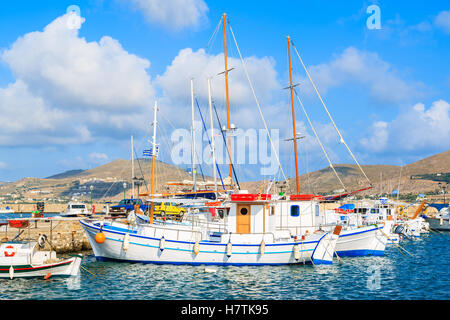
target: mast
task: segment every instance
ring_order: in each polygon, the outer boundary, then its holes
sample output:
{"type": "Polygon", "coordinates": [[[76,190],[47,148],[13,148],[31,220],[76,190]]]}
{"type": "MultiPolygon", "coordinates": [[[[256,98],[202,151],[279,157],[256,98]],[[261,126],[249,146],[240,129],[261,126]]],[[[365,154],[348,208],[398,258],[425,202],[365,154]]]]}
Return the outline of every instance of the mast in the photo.
{"type": "Polygon", "coordinates": [[[191,138],[191,149],[192,156],[191,154],[192,164],[193,185],[193,191],[195,192],[197,191],[196,182],[196,161],[195,157],[196,153],[195,142],[195,129],[194,108],[194,92],[193,79],[190,80],[191,84],[191,95],[192,113],[192,117],[191,138]]]}
{"type": "Polygon", "coordinates": [[[290,83],[291,101],[292,113],[293,129],[293,133],[294,153],[295,157],[296,177],[296,186],[297,194],[301,193],[300,192],[299,187],[299,180],[298,165],[297,144],[296,128],[295,121],[294,99],[293,94],[293,89],[292,68],[291,64],[290,43],[290,38],[291,37],[287,36],[288,49],[289,63],[290,83]]]}
{"type": "MultiPolygon", "coordinates": [[[[151,191],[150,198],[153,199],[155,190],[155,178],[154,180],[155,174],[155,164],[156,144],[156,137],[157,117],[157,101],[155,101],[154,111],[153,132],[152,153],[152,168],[151,187],[151,191]]],[[[150,217],[150,224],[153,224],[154,204],[155,203],[151,202],[150,217]]]]}
{"type": "Polygon", "coordinates": [[[212,159],[213,170],[214,186],[214,190],[217,191],[217,182],[215,160],[215,147],[213,125],[212,107],[211,86],[211,78],[208,78],[208,87],[209,107],[210,118],[211,132],[211,139],[212,159]]]}
{"type": "MultiPolygon", "coordinates": [[[[224,37],[224,48],[225,76],[226,95],[227,117],[227,125],[228,133],[231,127],[230,119],[229,98],[228,74],[227,55],[227,47],[226,26],[226,13],[223,14],[224,37]]],[[[230,180],[231,178],[230,186],[232,186],[233,180],[231,157],[231,138],[229,135],[228,140],[228,148],[230,157],[229,172],[230,180]]]]}
{"type": "Polygon", "coordinates": [[[134,166],[134,151],[133,140],[133,136],[131,136],[131,154],[132,172],[132,178],[131,176],[132,182],[132,197],[134,200],[135,196],[134,189],[135,184],[134,179],[135,179],[134,166]]]}

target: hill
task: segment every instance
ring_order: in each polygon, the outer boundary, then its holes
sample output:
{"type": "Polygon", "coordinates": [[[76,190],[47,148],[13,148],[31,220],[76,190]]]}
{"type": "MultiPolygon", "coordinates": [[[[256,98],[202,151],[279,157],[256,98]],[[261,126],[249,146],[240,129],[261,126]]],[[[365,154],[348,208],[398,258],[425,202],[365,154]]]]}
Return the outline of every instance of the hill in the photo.
{"type": "Polygon", "coordinates": [[[75,169],[77,170],[71,170],[58,174],[50,176],[44,179],[61,179],[74,176],[80,175],[84,170],[80,169],[75,169]]]}
{"type": "MultiPolygon", "coordinates": [[[[25,178],[18,181],[0,185],[0,198],[4,201],[36,201],[40,199],[47,201],[54,201],[57,197],[63,202],[73,197],[88,199],[105,200],[115,201],[123,198],[125,192],[125,197],[131,197],[132,189],[131,161],[120,159],[89,170],[71,170],[42,179],[38,178],[25,178]]],[[[450,174],[450,150],[404,166],[384,165],[362,165],[363,169],[372,184],[372,189],[362,192],[361,195],[374,195],[390,193],[395,189],[399,189],[401,194],[415,194],[431,192],[437,192],[441,189],[438,183],[449,180],[450,174]]],[[[329,167],[300,176],[300,193],[326,194],[339,193],[343,191],[341,186],[333,171],[329,167]]],[[[156,167],[156,192],[175,192],[183,189],[178,186],[166,186],[167,181],[179,181],[192,179],[184,169],[157,160],[156,167]]],[[[352,164],[339,164],[334,166],[348,192],[370,186],[357,166],[352,164]]],[[[135,163],[135,195],[139,192],[147,191],[151,178],[151,161],[144,159],[137,159],[135,163]]],[[[241,189],[246,189],[250,192],[259,192],[264,181],[240,182],[241,189]]],[[[289,178],[283,192],[296,193],[295,178],[289,178]]],[[[280,188],[271,190],[278,192],[280,188]]]]}
{"type": "MultiPolygon", "coordinates": [[[[444,173],[450,173],[450,151],[446,151],[404,166],[386,165],[362,165],[361,167],[368,177],[373,187],[372,189],[361,193],[363,195],[389,193],[396,189],[400,190],[400,193],[410,193],[414,194],[430,192],[436,192],[440,189],[439,182],[444,181],[450,184],[448,180],[449,175],[444,173]]],[[[299,176],[300,184],[300,193],[310,193],[329,194],[342,192],[342,187],[332,169],[328,167],[306,174],[299,176]]],[[[347,190],[351,191],[360,189],[369,186],[369,183],[357,166],[352,164],[338,164],[334,166],[339,176],[347,190]]],[[[262,181],[241,183],[242,187],[247,189],[251,192],[257,192],[263,183],[262,181]]],[[[290,178],[284,190],[290,193],[296,193],[295,178],[290,178]]]]}

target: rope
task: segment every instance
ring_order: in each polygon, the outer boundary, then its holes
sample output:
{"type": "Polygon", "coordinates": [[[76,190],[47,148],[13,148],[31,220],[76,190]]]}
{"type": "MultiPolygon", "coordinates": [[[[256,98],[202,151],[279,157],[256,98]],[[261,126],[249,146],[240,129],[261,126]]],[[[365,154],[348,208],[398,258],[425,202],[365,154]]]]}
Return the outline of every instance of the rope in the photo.
{"type": "Polygon", "coordinates": [[[244,71],[248,81],[254,98],[258,108],[258,110],[262,120],[269,139],[272,148],[275,155],[281,171],[285,180],[287,180],[287,178],[283,170],[277,153],[272,140],[265,120],[263,115],[257,98],[252,84],[245,64],[243,59],[239,48],[233,31],[230,24],[228,24],[235,44],[241,61],[243,66],[244,71]]]}
{"type": "MultiPolygon", "coordinates": [[[[209,137],[205,122],[202,115],[197,99],[195,99],[197,107],[199,111],[201,118],[203,126],[203,128],[207,137],[208,141],[209,144],[211,149],[212,149],[211,141],[209,137]]],[[[222,186],[224,190],[226,189],[224,184],[220,170],[216,160],[215,159],[215,163],[217,170],[217,171],[219,175],[222,186]]]]}
{"type": "Polygon", "coordinates": [[[292,45],[310,81],[313,87],[323,106],[330,119],[338,134],[340,138],[340,142],[344,144],[355,162],[360,170],[363,174],[371,186],[372,184],[370,180],[365,173],[348,146],[344,140],[334,121],[329,112],[326,106],[314,83],[297,50],[292,40],[291,41],[292,45]]]}
{"type": "MultiPolygon", "coordinates": [[[[230,161],[234,177],[239,190],[240,190],[240,186],[238,181],[234,166],[232,162],[231,155],[227,146],[227,143],[225,137],[224,132],[220,129],[222,138],[223,138],[223,142],[225,146],[226,151],[230,161]]],[[[212,105],[213,106],[215,113],[217,121],[218,121],[219,127],[220,128],[222,128],[222,123],[221,125],[220,119],[218,115],[215,105],[214,101],[212,105]]],[[[231,188],[233,187],[231,186],[230,186],[231,188]]],[[[219,173],[220,175],[220,170],[219,173]]],[[[225,191],[225,186],[224,189],[225,191]]],[[[222,183],[223,185],[223,182],[222,183]]]]}
{"type": "Polygon", "coordinates": [[[339,177],[326,151],[325,150],[323,145],[306,111],[303,104],[298,95],[295,89],[294,88],[294,92],[302,108],[303,112],[304,112],[309,124],[310,125],[322,150],[331,168],[335,174],[340,183],[344,189],[345,191],[346,189],[346,188],[344,184],[340,178],[339,177]]]}

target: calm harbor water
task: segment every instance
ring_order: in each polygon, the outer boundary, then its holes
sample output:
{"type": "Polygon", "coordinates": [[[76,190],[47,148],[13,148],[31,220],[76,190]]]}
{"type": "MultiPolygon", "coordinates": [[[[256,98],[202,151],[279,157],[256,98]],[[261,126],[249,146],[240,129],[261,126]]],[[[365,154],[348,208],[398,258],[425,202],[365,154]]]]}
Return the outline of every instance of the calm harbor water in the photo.
{"type": "Polygon", "coordinates": [[[96,276],[84,272],[78,277],[63,279],[0,279],[0,299],[9,300],[156,300],[190,299],[233,300],[237,299],[262,300],[311,300],[315,299],[328,300],[340,299],[359,300],[386,299],[390,300],[409,299],[433,300],[450,299],[450,283],[449,279],[450,257],[448,246],[450,242],[450,233],[424,235],[421,239],[406,241],[400,244],[414,256],[403,255],[393,246],[388,246],[383,257],[368,257],[342,258],[342,263],[326,266],[305,266],[221,267],[214,267],[218,272],[208,273],[203,266],[163,265],[97,262],[93,255],[86,255],[81,265],[96,276]]]}

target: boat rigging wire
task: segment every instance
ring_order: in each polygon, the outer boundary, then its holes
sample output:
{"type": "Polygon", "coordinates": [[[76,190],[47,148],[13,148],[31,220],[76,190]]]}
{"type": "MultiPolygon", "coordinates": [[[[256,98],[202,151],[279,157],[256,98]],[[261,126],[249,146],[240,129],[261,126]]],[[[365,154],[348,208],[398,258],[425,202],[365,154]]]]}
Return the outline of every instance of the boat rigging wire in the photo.
{"type": "Polygon", "coordinates": [[[360,170],[363,174],[371,186],[372,186],[372,184],[370,180],[364,171],[348,146],[336,125],[327,108],[320,94],[319,93],[317,88],[313,81],[298,52],[291,38],[291,43],[308,77],[310,82],[312,85],[324,108],[330,119],[340,138],[340,142],[344,144],[355,162],[360,170]]]}
{"type": "Polygon", "coordinates": [[[272,148],[277,160],[280,169],[282,173],[285,180],[287,180],[287,178],[284,172],[280,162],[278,154],[275,148],[267,125],[261,110],[261,108],[251,81],[244,61],[243,59],[238,45],[233,31],[230,23],[228,23],[230,30],[231,33],[239,55],[241,62],[243,66],[243,69],[248,81],[259,112],[269,139],[272,148]]]}
{"type": "Polygon", "coordinates": [[[331,169],[332,169],[340,183],[344,189],[344,190],[348,190],[347,189],[337,173],[326,151],[325,150],[323,145],[311,121],[308,115],[300,98],[295,89],[294,90],[295,95],[297,98],[298,102],[299,102],[304,113],[313,132],[328,162],[331,169]]]}

